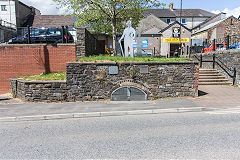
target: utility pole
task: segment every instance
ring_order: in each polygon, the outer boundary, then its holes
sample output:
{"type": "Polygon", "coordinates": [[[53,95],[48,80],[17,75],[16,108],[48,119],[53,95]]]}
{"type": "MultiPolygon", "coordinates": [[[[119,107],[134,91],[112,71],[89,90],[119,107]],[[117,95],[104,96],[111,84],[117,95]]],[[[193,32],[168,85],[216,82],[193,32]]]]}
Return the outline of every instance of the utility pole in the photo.
{"type": "Polygon", "coordinates": [[[179,43],[179,55],[183,54],[182,53],[182,48],[181,37],[181,32],[182,34],[181,30],[182,18],[182,0],[181,1],[180,14],[180,30],[179,43]]]}

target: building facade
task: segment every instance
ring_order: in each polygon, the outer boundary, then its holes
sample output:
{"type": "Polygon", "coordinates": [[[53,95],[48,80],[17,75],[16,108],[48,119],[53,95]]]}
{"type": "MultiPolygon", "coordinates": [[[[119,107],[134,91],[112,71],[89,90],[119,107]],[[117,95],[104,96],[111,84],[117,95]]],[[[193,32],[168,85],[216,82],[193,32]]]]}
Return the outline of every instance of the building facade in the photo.
{"type": "MultiPolygon", "coordinates": [[[[240,41],[240,20],[233,16],[231,16],[227,18],[220,18],[221,15],[218,16],[220,17],[216,17],[216,21],[211,22],[213,23],[208,23],[201,26],[195,30],[193,32],[192,36],[192,40],[193,42],[197,40],[210,41],[211,41],[214,39],[218,40],[222,40],[223,43],[227,35],[231,37],[232,44],[235,41],[240,41]]],[[[194,43],[193,45],[195,45],[194,43]]]]}
{"type": "Polygon", "coordinates": [[[0,0],[0,25],[2,26],[1,29],[1,42],[5,42],[12,38],[10,35],[16,35],[14,32],[21,30],[21,27],[26,27],[27,23],[32,19],[34,15],[39,14],[41,12],[33,7],[25,5],[25,4],[18,0],[0,0]]]}
{"type": "Polygon", "coordinates": [[[214,14],[205,10],[199,9],[174,9],[173,3],[172,2],[169,6],[169,9],[150,9],[145,12],[146,15],[152,14],[154,15],[163,21],[168,24],[170,24],[176,21],[180,22],[180,19],[183,25],[188,28],[191,29],[197,26],[208,19],[216,15],[217,14],[214,14]]]}

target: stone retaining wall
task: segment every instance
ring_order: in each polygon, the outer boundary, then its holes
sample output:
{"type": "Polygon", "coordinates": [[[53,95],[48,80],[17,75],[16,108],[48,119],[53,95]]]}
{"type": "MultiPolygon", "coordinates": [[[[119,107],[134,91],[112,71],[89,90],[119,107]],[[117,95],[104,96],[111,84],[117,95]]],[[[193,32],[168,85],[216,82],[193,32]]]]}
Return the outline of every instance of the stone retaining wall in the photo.
{"type": "Polygon", "coordinates": [[[147,99],[150,100],[161,98],[170,97],[193,96],[193,97],[198,96],[198,67],[196,62],[124,62],[120,63],[112,62],[102,62],[92,63],[88,62],[80,63],[67,63],[67,82],[60,81],[46,82],[29,82],[22,80],[11,80],[11,85],[12,93],[18,97],[27,101],[81,101],[104,100],[110,99],[113,91],[121,87],[132,86],[141,90],[147,94],[147,99]]]}
{"type": "Polygon", "coordinates": [[[68,87],[67,89],[66,81],[28,81],[21,79],[11,79],[10,84],[11,82],[11,86],[12,94],[13,96],[17,97],[26,101],[37,102],[52,102],[63,101],[67,101],[68,87]]]}
{"type": "Polygon", "coordinates": [[[197,63],[191,62],[126,62],[122,63],[109,62],[105,63],[67,63],[67,85],[69,88],[69,99],[73,100],[85,100],[108,99],[110,98],[112,92],[119,87],[126,85],[132,86],[132,85],[142,89],[148,94],[148,99],[154,99],[167,97],[188,96],[197,96],[198,90],[198,74],[197,63]],[[110,67],[117,67],[118,69],[116,74],[109,74],[110,67]]]}

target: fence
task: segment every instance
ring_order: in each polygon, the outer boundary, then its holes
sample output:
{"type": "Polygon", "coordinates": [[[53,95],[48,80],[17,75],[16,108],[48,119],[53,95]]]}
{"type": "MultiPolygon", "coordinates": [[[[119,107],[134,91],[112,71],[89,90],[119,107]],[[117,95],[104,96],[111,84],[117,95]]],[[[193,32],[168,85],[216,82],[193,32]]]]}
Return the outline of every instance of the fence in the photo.
{"type": "Polygon", "coordinates": [[[234,49],[240,49],[240,39],[234,36],[229,36],[228,34],[228,36],[221,38],[210,40],[204,40],[201,45],[196,45],[191,47],[191,54],[197,53],[201,53],[217,51],[223,50],[234,49]]]}

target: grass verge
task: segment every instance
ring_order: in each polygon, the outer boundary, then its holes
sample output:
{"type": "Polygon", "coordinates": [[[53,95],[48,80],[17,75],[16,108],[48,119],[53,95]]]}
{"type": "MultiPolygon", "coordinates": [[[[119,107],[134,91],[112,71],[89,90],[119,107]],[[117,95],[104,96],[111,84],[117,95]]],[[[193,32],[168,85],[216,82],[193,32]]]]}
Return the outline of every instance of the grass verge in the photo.
{"type": "Polygon", "coordinates": [[[140,62],[157,61],[161,61],[165,62],[167,61],[171,62],[182,61],[188,61],[191,59],[183,58],[162,58],[146,57],[133,57],[135,58],[129,57],[112,56],[105,55],[101,55],[99,56],[94,56],[84,57],[79,59],[79,62],[103,62],[112,61],[116,62],[127,61],[135,61],[140,62]]]}
{"type": "Polygon", "coordinates": [[[28,81],[41,80],[45,81],[50,80],[66,80],[66,73],[60,72],[58,73],[53,73],[45,74],[43,73],[39,75],[22,76],[19,76],[19,78],[22,78],[28,81]]]}

